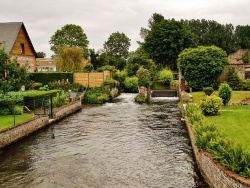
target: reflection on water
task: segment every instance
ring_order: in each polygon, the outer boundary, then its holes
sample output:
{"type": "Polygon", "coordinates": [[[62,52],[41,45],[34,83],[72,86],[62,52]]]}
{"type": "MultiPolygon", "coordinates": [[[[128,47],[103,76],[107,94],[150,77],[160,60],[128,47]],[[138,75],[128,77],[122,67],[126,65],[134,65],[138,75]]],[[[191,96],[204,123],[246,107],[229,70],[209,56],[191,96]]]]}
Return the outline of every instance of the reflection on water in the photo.
{"type": "Polygon", "coordinates": [[[162,100],[155,99],[149,104],[140,105],[133,102],[134,94],[123,94],[111,103],[107,103],[103,105],[86,105],[81,112],[75,114],[5,149],[0,155],[0,185],[4,187],[86,187],[102,187],[106,188],[129,187],[169,187],[173,188],[200,187],[205,187],[196,172],[189,141],[186,130],[181,126],[179,111],[177,105],[177,100],[162,100]]]}

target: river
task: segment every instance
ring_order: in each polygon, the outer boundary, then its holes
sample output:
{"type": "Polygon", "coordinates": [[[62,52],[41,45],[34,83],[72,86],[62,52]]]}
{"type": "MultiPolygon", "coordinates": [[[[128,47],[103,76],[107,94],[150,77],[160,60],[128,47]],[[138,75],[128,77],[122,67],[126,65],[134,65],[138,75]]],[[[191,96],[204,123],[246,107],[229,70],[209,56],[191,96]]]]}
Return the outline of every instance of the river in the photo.
{"type": "Polygon", "coordinates": [[[176,99],[154,99],[148,104],[144,104],[140,105],[133,102],[134,94],[122,94],[111,103],[107,103],[102,105],[85,105],[81,111],[70,116],[34,134],[33,134],[1,151],[0,156],[0,187],[18,188],[23,187],[28,188],[32,187],[39,188],[79,187],[88,188],[121,188],[125,187],[140,188],[154,187],[165,188],[189,188],[208,187],[203,182],[198,173],[194,161],[189,139],[185,127],[181,124],[179,111],[176,99]]]}

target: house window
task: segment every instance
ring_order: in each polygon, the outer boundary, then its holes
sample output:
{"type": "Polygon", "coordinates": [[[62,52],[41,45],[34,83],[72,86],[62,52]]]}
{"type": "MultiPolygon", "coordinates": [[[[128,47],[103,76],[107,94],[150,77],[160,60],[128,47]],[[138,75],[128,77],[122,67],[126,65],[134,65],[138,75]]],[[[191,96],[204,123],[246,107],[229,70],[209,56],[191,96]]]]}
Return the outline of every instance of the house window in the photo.
{"type": "Polygon", "coordinates": [[[21,54],[24,54],[25,52],[25,48],[23,43],[21,43],[20,46],[20,50],[21,54]]]}

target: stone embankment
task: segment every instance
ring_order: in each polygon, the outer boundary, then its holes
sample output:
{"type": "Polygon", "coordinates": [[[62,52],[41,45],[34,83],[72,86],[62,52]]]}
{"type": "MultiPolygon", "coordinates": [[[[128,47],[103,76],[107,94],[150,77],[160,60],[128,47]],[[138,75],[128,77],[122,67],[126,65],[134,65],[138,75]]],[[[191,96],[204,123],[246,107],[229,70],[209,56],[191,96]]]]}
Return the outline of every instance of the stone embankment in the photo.
{"type": "Polygon", "coordinates": [[[207,152],[196,147],[195,143],[195,139],[192,127],[193,126],[188,123],[187,118],[188,117],[185,117],[186,127],[187,127],[192,146],[197,165],[202,175],[211,188],[250,188],[250,180],[247,179],[235,173],[228,169],[213,158],[211,154],[207,152]]]}
{"type": "Polygon", "coordinates": [[[69,103],[69,104],[60,108],[54,110],[53,113],[53,119],[49,119],[49,116],[36,116],[31,120],[16,125],[6,129],[0,131],[0,149],[1,149],[9,145],[26,136],[40,129],[73,113],[82,109],[82,105],[80,100],[75,102],[69,103]]]}

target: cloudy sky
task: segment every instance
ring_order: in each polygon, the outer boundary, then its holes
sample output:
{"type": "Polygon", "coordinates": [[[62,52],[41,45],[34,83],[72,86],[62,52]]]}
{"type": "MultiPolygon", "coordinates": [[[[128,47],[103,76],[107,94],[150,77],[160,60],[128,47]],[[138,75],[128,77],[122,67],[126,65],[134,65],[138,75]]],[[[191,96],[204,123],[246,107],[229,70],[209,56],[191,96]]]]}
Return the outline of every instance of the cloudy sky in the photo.
{"type": "Polygon", "coordinates": [[[42,51],[46,53],[49,58],[51,54],[49,41],[52,35],[60,28],[67,24],[73,24],[80,25],[86,34],[90,42],[89,47],[97,50],[102,48],[104,43],[112,33],[117,31],[125,33],[131,40],[131,45],[130,50],[134,50],[138,47],[136,41],[141,40],[139,33],[141,27],[147,27],[148,19],[155,13],[162,14],[166,19],[173,18],[177,20],[184,19],[201,19],[214,20],[222,24],[231,23],[235,26],[240,25],[250,25],[250,13],[249,9],[250,5],[250,0],[1,0],[0,13],[0,22],[24,22],[26,28],[36,51],[38,52],[42,51]]]}

